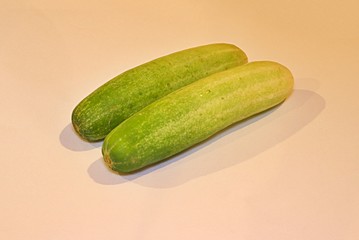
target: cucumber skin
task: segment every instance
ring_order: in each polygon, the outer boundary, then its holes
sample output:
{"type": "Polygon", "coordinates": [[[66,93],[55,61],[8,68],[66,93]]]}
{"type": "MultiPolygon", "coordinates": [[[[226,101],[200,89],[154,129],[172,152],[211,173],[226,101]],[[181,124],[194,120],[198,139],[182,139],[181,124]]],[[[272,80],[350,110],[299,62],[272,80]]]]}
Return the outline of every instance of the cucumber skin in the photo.
{"type": "Polygon", "coordinates": [[[105,163],[114,171],[125,173],[137,170],[170,157],[190,147],[207,139],[216,133],[239,121],[268,109],[284,101],[292,92],[294,81],[292,74],[288,69],[279,63],[268,61],[258,61],[217,73],[186,86],[166,96],[143,109],[125,121],[113,130],[104,140],[102,152],[105,163]]]}
{"type": "Polygon", "coordinates": [[[247,63],[248,59],[245,53],[240,49],[232,44],[220,43],[216,43],[192,48],[173,53],[169,55],[156,59],[129,70],[117,76],[101,86],[80,102],[74,109],[72,113],[72,123],[75,130],[82,138],[90,142],[102,140],[110,131],[123,121],[133,114],[149,104],[173,91],[208,75],[247,63]]]}

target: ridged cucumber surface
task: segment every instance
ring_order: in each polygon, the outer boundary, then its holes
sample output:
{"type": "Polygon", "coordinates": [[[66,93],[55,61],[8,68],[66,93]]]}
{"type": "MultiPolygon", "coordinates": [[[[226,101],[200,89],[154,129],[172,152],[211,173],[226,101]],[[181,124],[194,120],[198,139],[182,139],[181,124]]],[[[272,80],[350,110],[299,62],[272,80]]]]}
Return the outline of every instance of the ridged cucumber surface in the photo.
{"type": "Polygon", "coordinates": [[[101,140],[114,128],[123,121],[144,107],[164,96],[180,88],[197,80],[218,72],[244,64],[248,62],[246,54],[239,48],[231,44],[221,43],[217,43],[191,48],[170,54],[151,61],[131,69],[117,76],[101,86],[80,102],[74,109],[72,113],[72,123],[77,133],[84,139],[88,141],[97,141],[101,140]]]}
{"type": "Polygon", "coordinates": [[[207,139],[216,133],[239,121],[268,109],[284,101],[290,94],[293,88],[294,81],[291,72],[281,64],[270,61],[253,62],[221,72],[212,75],[197,81],[169,94],[141,110],[115,128],[104,140],[102,151],[103,157],[107,165],[116,172],[131,172],[163,160],[207,139]]]}

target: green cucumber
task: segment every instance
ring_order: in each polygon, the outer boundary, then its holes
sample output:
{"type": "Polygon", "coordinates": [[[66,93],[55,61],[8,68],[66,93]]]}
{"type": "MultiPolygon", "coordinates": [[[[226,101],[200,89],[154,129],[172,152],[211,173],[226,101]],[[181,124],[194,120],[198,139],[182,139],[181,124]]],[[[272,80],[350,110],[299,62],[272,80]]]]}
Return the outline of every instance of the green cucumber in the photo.
{"type": "Polygon", "coordinates": [[[177,52],[151,61],[131,69],[117,76],[101,86],[80,102],[74,109],[72,113],[72,123],[77,133],[84,139],[88,141],[97,141],[101,140],[114,128],[123,121],[141,109],[160,98],[184,86],[214,73],[244,64],[248,62],[246,54],[240,49],[232,44],[219,43],[201,46],[177,52]]]}
{"type": "Polygon", "coordinates": [[[294,81],[291,72],[281,64],[269,61],[257,61],[217,73],[197,81],[169,94],[146,107],[129,118],[118,126],[105,138],[102,149],[104,161],[112,170],[120,172],[131,172],[168,158],[205,140],[227,127],[239,121],[268,109],[284,101],[292,92],[294,81]]]}

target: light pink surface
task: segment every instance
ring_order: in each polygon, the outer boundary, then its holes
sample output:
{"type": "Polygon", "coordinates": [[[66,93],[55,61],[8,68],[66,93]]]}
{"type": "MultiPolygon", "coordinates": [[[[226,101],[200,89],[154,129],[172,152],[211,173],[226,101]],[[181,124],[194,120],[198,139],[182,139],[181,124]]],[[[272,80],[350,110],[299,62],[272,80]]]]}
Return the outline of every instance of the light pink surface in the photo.
{"type": "Polygon", "coordinates": [[[188,1],[146,1],[43,1],[39,0],[13,1],[0,1],[0,101],[1,107],[0,130],[1,134],[0,201],[0,239],[14,240],[27,239],[46,240],[83,239],[167,239],[326,240],[359,240],[359,96],[358,92],[359,32],[358,1],[288,1],[284,0],[272,1],[188,1]],[[295,77],[295,90],[286,102],[272,111],[235,126],[203,144],[150,169],[131,175],[121,176],[106,170],[101,157],[101,143],[90,144],[82,141],[73,133],[70,123],[71,111],[80,100],[97,87],[123,71],[160,56],[182,49],[214,42],[227,42],[235,44],[244,50],[251,60],[271,60],[280,62],[292,70],[295,77]]]}

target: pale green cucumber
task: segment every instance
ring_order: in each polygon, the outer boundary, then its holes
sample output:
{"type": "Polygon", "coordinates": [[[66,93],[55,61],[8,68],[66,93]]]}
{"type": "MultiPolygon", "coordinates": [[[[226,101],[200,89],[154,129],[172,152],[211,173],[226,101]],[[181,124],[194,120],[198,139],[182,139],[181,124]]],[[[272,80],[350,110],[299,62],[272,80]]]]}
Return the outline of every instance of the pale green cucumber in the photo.
{"type": "Polygon", "coordinates": [[[294,81],[291,72],[281,64],[269,61],[257,61],[217,73],[197,81],[169,94],[141,110],[115,128],[105,139],[102,150],[103,157],[107,165],[112,169],[119,172],[130,172],[163,160],[207,139],[216,133],[239,121],[268,109],[284,101],[291,93],[294,81]]]}
{"type": "Polygon", "coordinates": [[[232,44],[219,43],[201,46],[177,52],[151,61],[124,72],[98,88],[78,104],[73,111],[72,116],[72,122],[75,130],[81,137],[89,141],[96,141],[101,140],[114,128],[123,121],[136,112],[158,99],[177,89],[214,73],[244,64],[248,62],[246,54],[240,49],[232,44]]]}

